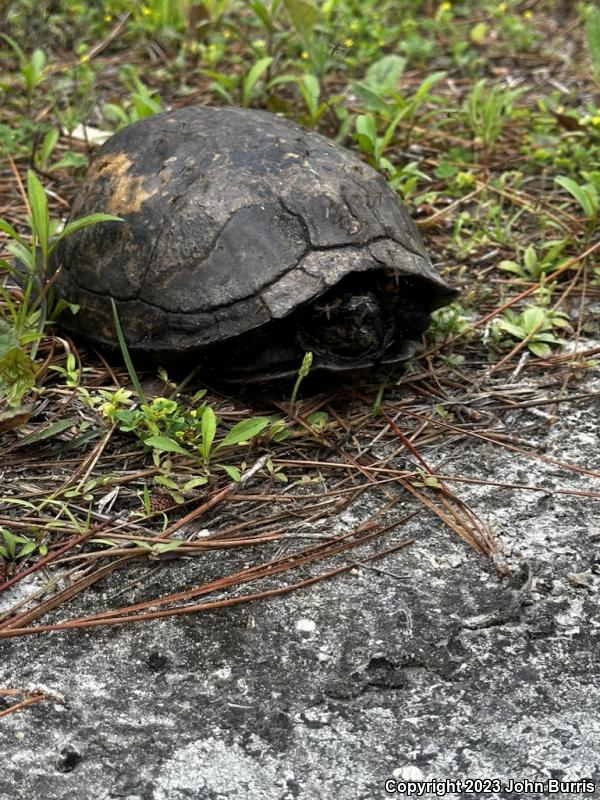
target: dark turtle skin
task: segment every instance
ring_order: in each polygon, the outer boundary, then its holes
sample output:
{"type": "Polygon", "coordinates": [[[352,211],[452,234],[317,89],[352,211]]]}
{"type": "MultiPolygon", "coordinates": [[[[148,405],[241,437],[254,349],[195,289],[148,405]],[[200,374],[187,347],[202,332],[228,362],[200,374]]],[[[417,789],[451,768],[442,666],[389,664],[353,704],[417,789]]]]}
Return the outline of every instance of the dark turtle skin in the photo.
{"type": "Polygon", "coordinates": [[[434,270],[414,225],[383,177],[335,142],[268,112],[235,108],[191,107],[146,118],[119,131],[100,148],[72,207],[71,220],[95,212],[118,214],[125,221],[99,223],[63,239],[51,268],[60,268],[54,285],[57,295],[81,306],[79,313],[64,319],[63,326],[99,345],[115,347],[116,341],[111,302],[114,297],[130,353],[162,365],[182,364],[191,368],[199,364],[227,379],[247,381],[295,374],[306,350],[314,353],[313,373],[346,373],[404,361],[414,353],[415,343],[429,324],[431,311],[449,302],[456,293],[434,270]]]}

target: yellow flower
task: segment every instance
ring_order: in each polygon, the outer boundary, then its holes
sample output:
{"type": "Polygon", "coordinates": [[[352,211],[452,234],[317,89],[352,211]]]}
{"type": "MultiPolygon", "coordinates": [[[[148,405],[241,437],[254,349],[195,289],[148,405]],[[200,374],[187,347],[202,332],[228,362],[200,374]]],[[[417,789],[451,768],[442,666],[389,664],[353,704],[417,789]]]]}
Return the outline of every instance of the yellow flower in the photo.
{"type": "Polygon", "coordinates": [[[448,0],[444,0],[439,6],[435,15],[435,20],[440,20],[447,12],[451,11],[452,3],[448,0]]]}
{"type": "Polygon", "coordinates": [[[503,2],[499,4],[497,8],[498,12],[503,13],[505,13],[507,9],[507,7],[506,3],[503,2]]]}
{"type": "Polygon", "coordinates": [[[354,42],[355,41],[351,38],[349,37],[344,40],[344,45],[346,48],[350,48],[353,46],[354,42]]]}
{"type": "Polygon", "coordinates": [[[600,127],[600,114],[594,116],[590,119],[590,123],[595,127],[600,127]]]}
{"type": "Polygon", "coordinates": [[[230,31],[227,29],[226,28],[223,32],[223,38],[226,39],[227,39],[231,37],[231,31],[230,31]]]}
{"type": "Polygon", "coordinates": [[[530,10],[526,10],[523,14],[524,19],[529,20],[531,20],[532,19],[534,15],[532,11],[530,10]]]}
{"type": "Polygon", "coordinates": [[[103,18],[105,22],[109,22],[112,21],[112,15],[109,14],[105,14],[103,18]]]}
{"type": "Polygon", "coordinates": [[[88,62],[90,59],[89,55],[88,54],[84,54],[79,57],[79,62],[83,64],[84,63],[88,62]]]}
{"type": "Polygon", "coordinates": [[[144,16],[150,16],[152,12],[150,8],[147,6],[142,6],[140,10],[143,17],[144,16]]]}
{"type": "Polygon", "coordinates": [[[308,58],[308,52],[306,51],[302,51],[301,54],[301,58],[305,60],[309,59],[308,58]]]}

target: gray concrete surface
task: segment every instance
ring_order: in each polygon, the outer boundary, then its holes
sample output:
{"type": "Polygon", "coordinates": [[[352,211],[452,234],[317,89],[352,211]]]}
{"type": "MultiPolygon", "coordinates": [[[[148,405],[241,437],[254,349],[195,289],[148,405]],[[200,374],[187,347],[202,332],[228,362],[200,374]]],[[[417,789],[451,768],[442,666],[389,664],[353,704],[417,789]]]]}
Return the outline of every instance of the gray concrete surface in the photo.
{"type": "MultiPolygon", "coordinates": [[[[419,795],[428,798],[598,797],[600,784],[600,526],[597,501],[551,492],[559,488],[599,489],[592,479],[518,456],[484,442],[469,441],[438,446],[428,457],[447,473],[545,486],[547,493],[456,484],[456,491],[492,528],[512,570],[512,579],[501,581],[493,567],[426,511],[384,539],[387,544],[415,535],[415,544],[376,564],[384,573],[358,567],[348,575],[278,599],[201,615],[128,626],[0,641],[0,686],[43,687],[61,697],[0,719],[1,757],[0,800],[98,800],[111,797],[129,800],[228,800],[241,797],[257,800],[369,799],[410,796],[405,792],[385,792],[411,781],[439,781],[419,795]],[[544,782],[545,794],[539,788],[510,784],[510,780],[544,782]],[[497,780],[502,784],[467,784],[468,779],[497,780]]],[[[565,404],[554,426],[524,410],[505,420],[508,428],[539,442],[540,452],[593,469],[599,468],[597,402],[565,404]]],[[[148,591],[199,581],[199,561],[172,561],[150,575],[148,591]]],[[[381,506],[381,498],[366,495],[337,521],[349,526],[381,506]]],[[[79,608],[103,607],[103,597],[139,571],[113,577],[83,600],[79,608]]],[[[408,497],[393,513],[400,514],[415,507],[408,497]]],[[[587,391],[597,390],[597,380],[590,380],[587,391]]]]}

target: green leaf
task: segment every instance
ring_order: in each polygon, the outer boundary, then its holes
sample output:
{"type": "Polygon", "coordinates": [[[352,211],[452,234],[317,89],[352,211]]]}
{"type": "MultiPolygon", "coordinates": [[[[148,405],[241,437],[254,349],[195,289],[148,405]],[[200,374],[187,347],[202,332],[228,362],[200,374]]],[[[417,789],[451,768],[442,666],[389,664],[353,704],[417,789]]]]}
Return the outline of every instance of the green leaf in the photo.
{"type": "Polygon", "coordinates": [[[356,142],[361,151],[368,154],[372,154],[375,152],[375,148],[374,144],[366,135],[362,134],[356,134],[355,136],[356,142]]]}
{"type": "MultiPolygon", "coordinates": [[[[34,253],[32,251],[28,246],[17,241],[12,241],[7,245],[7,249],[11,254],[26,270],[29,274],[28,277],[34,274],[37,267],[34,253]]],[[[23,270],[17,265],[14,274],[23,276],[23,270]]]]}
{"type": "Polygon", "coordinates": [[[208,405],[204,410],[202,415],[201,424],[202,443],[200,448],[202,457],[205,463],[209,461],[213,443],[217,427],[217,418],[212,408],[208,405]]]}
{"type": "Polygon", "coordinates": [[[0,318],[0,358],[1,358],[14,348],[19,348],[19,339],[13,327],[6,321],[0,318]]]}
{"type": "Polygon", "coordinates": [[[59,298],[55,303],[49,318],[50,321],[54,321],[62,312],[68,309],[73,315],[77,314],[80,310],[80,306],[74,303],[69,303],[63,298],[59,298]]]}
{"type": "Polygon", "coordinates": [[[385,101],[375,90],[364,83],[353,83],[351,86],[353,92],[360,98],[365,109],[371,111],[376,111],[384,115],[388,115],[389,112],[388,105],[385,101]]]}
{"type": "Polygon", "coordinates": [[[16,231],[9,223],[2,219],[0,219],[0,230],[7,234],[9,237],[19,243],[22,247],[27,248],[27,243],[16,231]]]}
{"type": "Polygon", "coordinates": [[[267,8],[261,0],[253,0],[247,4],[254,12],[259,19],[265,29],[270,33],[274,33],[275,29],[271,17],[267,8]]]}
{"type": "Polygon", "coordinates": [[[183,543],[182,541],[172,541],[168,542],[162,542],[152,545],[151,550],[152,548],[153,553],[160,554],[166,553],[176,549],[180,547],[183,543]]]}
{"type": "Polygon", "coordinates": [[[66,224],[62,231],[55,236],[53,244],[57,244],[60,240],[73,233],[83,228],[102,222],[124,222],[123,218],[118,216],[102,213],[95,213],[73,221],[66,224]]]}
{"type": "Polygon", "coordinates": [[[56,171],[65,168],[77,168],[86,166],[88,162],[86,157],[79,153],[68,151],[63,154],[59,160],[54,163],[49,167],[51,171],[56,171]]]}
{"type": "Polygon", "coordinates": [[[38,161],[42,168],[45,168],[58,142],[59,136],[59,132],[57,128],[52,128],[47,133],[44,138],[38,154],[38,161]]]}
{"type": "Polygon", "coordinates": [[[552,319],[552,327],[558,328],[569,329],[572,327],[568,319],[555,315],[554,315],[552,319]]]}
{"type": "Polygon", "coordinates": [[[523,326],[528,335],[535,331],[541,329],[545,321],[545,313],[543,309],[537,306],[530,306],[523,312],[522,317],[523,326]]]}
{"type": "Polygon", "coordinates": [[[218,83],[213,81],[209,86],[209,90],[219,95],[227,104],[231,105],[235,105],[235,101],[231,93],[218,83]]]}
{"type": "Polygon", "coordinates": [[[30,63],[32,68],[32,72],[34,79],[36,83],[38,82],[45,65],[46,59],[44,51],[38,48],[33,53],[31,57],[30,63]]]}
{"type": "Polygon", "coordinates": [[[475,24],[469,33],[470,38],[472,42],[476,44],[481,45],[484,41],[488,33],[489,29],[488,25],[484,22],[480,22],[475,24]]]}
{"type": "MultiPolygon", "coordinates": [[[[407,106],[400,110],[389,124],[379,144],[379,150],[382,154],[391,141],[397,127],[401,120],[409,112],[409,107],[407,106]]],[[[393,170],[393,167],[390,162],[390,166],[393,170]]]]}
{"type": "Polygon", "coordinates": [[[307,421],[312,428],[317,432],[322,432],[324,429],[329,419],[328,412],[318,411],[312,413],[307,416],[307,421]]]}
{"type": "Polygon", "coordinates": [[[543,357],[549,355],[552,351],[549,345],[537,342],[529,342],[528,349],[535,355],[539,357],[543,357]]]}
{"type": "Polygon", "coordinates": [[[191,491],[196,488],[206,485],[208,481],[208,477],[202,476],[190,480],[183,485],[182,490],[183,492],[187,492],[191,491]]]}
{"type": "Polygon", "coordinates": [[[555,177],[555,182],[572,195],[577,201],[587,217],[594,217],[598,208],[597,197],[595,204],[591,195],[586,190],[587,187],[581,186],[571,179],[564,176],[555,177]]]}
{"type": "Polygon", "coordinates": [[[36,550],[36,543],[32,541],[29,541],[21,547],[17,554],[16,558],[21,558],[28,555],[36,550]]]}
{"type": "Polygon", "coordinates": [[[367,71],[365,78],[365,85],[376,90],[393,90],[397,88],[400,77],[404,71],[407,63],[407,59],[401,56],[394,54],[390,54],[383,57],[371,65],[367,71]]]}
{"type": "Polygon", "coordinates": [[[520,276],[524,273],[521,267],[517,262],[509,260],[503,260],[498,264],[498,268],[504,271],[510,272],[516,274],[520,276]]]}
{"type": "Polygon", "coordinates": [[[306,0],[283,0],[283,4],[295,30],[305,42],[313,38],[313,34],[314,28],[319,18],[319,12],[316,7],[306,0]]]}
{"type": "Polygon", "coordinates": [[[531,245],[526,248],[524,255],[524,263],[526,268],[530,275],[535,275],[538,263],[538,259],[534,247],[531,245]]]}
{"type": "Polygon", "coordinates": [[[549,265],[553,265],[556,260],[570,242],[569,236],[562,239],[548,241],[542,244],[542,248],[547,251],[542,260],[542,263],[546,269],[549,265]]]}
{"type": "Polygon", "coordinates": [[[300,80],[298,84],[300,90],[305,101],[311,117],[314,117],[317,113],[321,90],[318,78],[312,74],[305,74],[300,80]]]}
{"type": "Polygon", "coordinates": [[[27,57],[24,52],[15,40],[3,33],[0,33],[0,38],[6,41],[16,54],[18,58],[21,65],[27,62],[27,57]]]}
{"type": "Polygon", "coordinates": [[[110,122],[112,122],[120,126],[127,125],[129,122],[129,118],[123,109],[117,104],[108,103],[103,106],[103,116],[110,122]]]}
{"type": "Polygon", "coordinates": [[[33,360],[19,347],[15,347],[3,353],[0,359],[0,393],[6,397],[9,406],[16,407],[20,405],[23,397],[35,384],[37,370],[33,360]]]}
{"type": "Polygon", "coordinates": [[[375,119],[371,113],[366,115],[359,115],[355,120],[356,130],[360,137],[364,136],[374,150],[377,139],[377,132],[375,119]]]}
{"type": "Polygon", "coordinates": [[[537,334],[533,337],[533,341],[538,342],[545,342],[555,344],[561,344],[561,340],[553,334],[549,332],[542,332],[537,334]]]}
{"type": "Polygon", "coordinates": [[[114,547],[116,543],[112,540],[103,538],[98,537],[100,538],[93,538],[89,540],[90,543],[99,544],[105,545],[109,547],[114,547]]]}
{"type": "Polygon", "coordinates": [[[160,475],[155,478],[155,483],[162,486],[174,491],[179,491],[179,486],[177,482],[168,477],[163,475],[160,475]]]}
{"type": "Polygon", "coordinates": [[[231,480],[235,482],[239,482],[241,478],[241,473],[239,469],[233,466],[227,465],[222,465],[221,463],[220,467],[224,470],[231,480]]]}
{"type": "Polygon", "coordinates": [[[150,551],[152,550],[152,546],[150,543],[143,541],[133,541],[132,544],[143,549],[150,551]]]}
{"type": "Polygon", "coordinates": [[[144,440],[144,444],[157,450],[163,452],[171,452],[189,456],[189,452],[184,449],[177,441],[165,436],[151,436],[144,440]]]}
{"type": "Polygon", "coordinates": [[[131,380],[139,398],[140,402],[145,403],[146,399],[137,374],[129,353],[120,322],[116,305],[114,298],[111,298],[113,316],[118,340],[122,355],[131,380]]]}
{"type": "Polygon", "coordinates": [[[142,502],[145,513],[148,515],[152,512],[151,502],[151,497],[149,489],[147,484],[144,484],[142,494],[142,502]]]}
{"type": "Polygon", "coordinates": [[[269,425],[271,420],[267,417],[256,417],[244,420],[233,426],[217,447],[222,447],[239,444],[243,442],[247,442],[262,431],[269,425]]]}
{"type": "Polygon", "coordinates": [[[27,192],[32,214],[32,232],[33,232],[41,251],[44,265],[47,264],[49,243],[49,216],[47,198],[45,191],[41,183],[33,171],[29,170],[27,176],[27,192]]]}
{"type": "Polygon", "coordinates": [[[320,83],[318,79],[315,75],[307,73],[308,74],[303,75],[301,81],[315,101],[318,101],[320,94],[320,83]]]}
{"type": "Polygon", "coordinates": [[[313,360],[313,353],[310,351],[306,351],[303,357],[292,392],[290,400],[290,405],[292,409],[294,408],[301,383],[308,375],[312,366],[313,360]]]}
{"type": "Polygon", "coordinates": [[[270,438],[277,443],[284,441],[294,435],[291,426],[286,425],[283,421],[279,419],[272,423],[271,429],[269,432],[270,438]]]}
{"type": "Polygon", "coordinates": [[[16,554],[17,537],[5,528],[2,528],[1,533],[6,545],[5,553],[12,559],[14,559],[16,554]]]}
{"type": "Polygon", "coordinates": [[[269,84],[269,88],[288,83],[295,83],[299,84],[302,79],[298,75],[291,74],[286,74],[277,76],[272,79],[269,84]]]}
{"type": "Polygon", "coordinates": [[[505,319],[499,319],[496,324],[500,329],[505,331],[511,335],[519,340],[525,338],[526,334],[525,330],[521,327],[505,319]]]}
{"type": "Polygon", "coordinates": [[[447,161],[442,160],[439,165],[434,171],[435,176],[441,179],[449,179],[455,176],[458,172],[458,168],[447,161]]]}
{"type": "Polygon", "coordinates": [[[163,110],[161,103],[149,95],[134,93],[132,96],[136,119],[142,119],[153,115],[159,113],[163,110]]]}
{"type": "Polygon", "coordinates": [[[595,8],[590,14],[587,20],[585,31],[587,48],[593,65],[594,70],[600,77],[600,9],[595,8]]]}
{"type": "Polygon", "coordinates": [[[245,108],[249,105],[253,90],[256,83],[257,83],[273,61],[273,57],[265,57],[258,60],[249,71],[243,80],[242,95],[242,104],[245,108]]]}
{"type": "Polygon", "coordinates": [[[58,421],[48,426],[43,427],[26,438],[25,442],[23,443],[28,445],[45,440],[57,435],[65,430],[74,426],[79,422],[79,418],[75,417],[70,417],[58,421]]]}
{"type": "Polygon", "coordinates": [[[445,77],[446,73],[445,71],[438,71],[433,73],[432,73],[421,83],[414,96],[414,99],[420,101],[424,99],[428,95],[430,90],[435,84],[445,77]]]}

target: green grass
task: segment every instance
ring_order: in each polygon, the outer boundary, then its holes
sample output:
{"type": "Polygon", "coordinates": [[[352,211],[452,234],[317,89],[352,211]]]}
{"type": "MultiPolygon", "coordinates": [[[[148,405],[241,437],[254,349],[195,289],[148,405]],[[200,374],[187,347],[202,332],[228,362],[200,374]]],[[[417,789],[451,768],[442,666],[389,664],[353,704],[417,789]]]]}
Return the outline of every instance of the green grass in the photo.
{"type": "MultiPolygon", "coordinates": [[[[90,149],[72,134],[83,122],[108,132],[182,100],[257,106],[284,113],[360,151],[373,166],[383,172],[417,219],[441,212],[439,226],[447,271],[451,276],[492,247],[501,248],[498,265],[519,264],[527,247],[543,254],[550,240],[560,240],[563,257],[573,256],[587,242],[597,222],[600,185],[600,110],[593,100],[598,61],[598,13],[591,4],[579,4],[579,24],[570,28],[586,49],[580,63],[567,68],[549,35],[560,4],[548,1],[522,13],[520,3],[475,2],[426,4],[413,0],[365,0],[252,0],[190,0],[176,4],[158,0],[135,4],[111,0],[101,10],[73,0],[41,5],[22,0],[10,3],[5,13],[5,47],[0,57],[0,100],[8,113],[0,128],[0,144],[18,164],[33,162],[49,189],[56,190],[79,180],[90,149]],[[550,84],[544,96],[519,66],[521,57],[560,75],[566,90],[560,93],[550,84]],[[583,91],[579,82],[587,76],[590,91],[583,91]],[[476,201],[459,203],[476,190],[476,201]],[[449,202],[453,213],[442,214],[449,202]]],[[[21,336],[31,297],[26,293],[18,321],[5,294],[4,315],[21,336]]],[[[546,269],[512,268],[514,275],[537,280],[546,269]]],[[[55,245],[50,228],[37,235],[42,249],[55,245]]],[[[3,226],[22,251],[33,246],[19,241],[17,229],[3,226]]],[[[44,221],[34,214],[34,227],[44,221]]]]}

